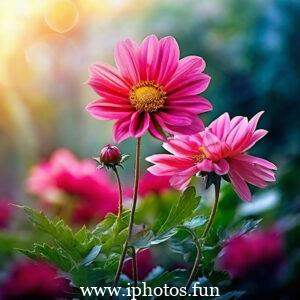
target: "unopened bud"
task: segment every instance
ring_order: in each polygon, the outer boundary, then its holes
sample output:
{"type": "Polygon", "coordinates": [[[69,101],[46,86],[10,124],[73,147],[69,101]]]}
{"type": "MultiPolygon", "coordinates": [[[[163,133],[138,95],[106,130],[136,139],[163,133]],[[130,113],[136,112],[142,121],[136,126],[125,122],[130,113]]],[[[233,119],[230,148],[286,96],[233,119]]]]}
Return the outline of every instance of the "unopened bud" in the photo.
{"type": "Polygon", "coordinates": [[[100,153],[100,162],[104,164],[109,166],[118,165],[121,161],[122,157],[121,152],[118,148],[118,147],[108,144],[104,146],[100,153]]]}

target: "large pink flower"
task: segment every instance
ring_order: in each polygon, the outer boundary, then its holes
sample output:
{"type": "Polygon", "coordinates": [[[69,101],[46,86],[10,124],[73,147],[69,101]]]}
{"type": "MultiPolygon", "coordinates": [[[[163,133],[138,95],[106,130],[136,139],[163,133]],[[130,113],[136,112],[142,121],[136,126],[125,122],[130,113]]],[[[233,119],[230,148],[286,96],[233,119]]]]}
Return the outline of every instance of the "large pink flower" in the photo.
{"type": "Polygon", "coordinates": [[[232,278],[239,278],[244,276],[248,273],[255,270],[255,268],[261,265],[271,265],[275,266],[282,261],[283,255],[283,241],[281,233],[274,229],[270,230],[264,231],[254,231],[246,235],[240,236],[234,236],[228,241],[226,243],[219,255],[216,261],[216,265],[217,269],[228,272],[232,278]]]}
{"type": "Polygon", "coordinates": [[[65,299],[70,298],[71,288],[68,280],[62,277],[55,267],[45,262],[36,262],[28,260],[24,260],[14,264],[6,279],[4,281],[0,286],[0,298],[4,300],[23,299],[47,299],[51,300],[60,299],[65,299]]]}
{"type": "Polygon", "coordinates": [[[27,181],[27,185],[29,192],[41,198],[47,205],[54,208],[70,206],[72,208],[71,215],[71,221],[79,224],[101,219],[109,212],[113,213],[117,212],[118,202],[117,190],[105,171],[100,170],[96,171],[96,165],[93,161],[87,160],[78,160],[68,149],[60,149],[53,153],[49,160],[41,163],[34,167],[27,181]]]}
{"type": "Polygon", "coordinates": [[[251,200],[251,194],[247,183],[263,188],[270,182],[275,181],[274,171],[276,167],[273,163],[258,157],[252,156],[245,153],[268,132],[262,129],[256,130],[257,123],[263,112],[259,112],[250,121],[245,117],[239,116],[230,120],[228,113],[222,115],[203,131],[191,136],[175,136],[162,145],[163,147],[172,154],[159,154],[148,157],[147,160],[155,164],[148,169],[152,174],[160,176],[172,176],[170,181],[171,185],[180,190],[184,189],[189,183],[193,175],[203,172],[209,173],[212,172],[218,175],[222,176],[227,174],[235,190],[242,199],[247,201],[251,200]]]}
{"type": "Polygon", "coordinates": [[[212,109],[211,104],[204,98],[197,95],[206,90],[210,80],[209,76],[203,73],[205,62],[200,56],[189,56],[179,60],[179,47],[174,37],[166,37],[159,40],[155,35],[150,35],[144,39],[140,45],[129,39],[118,43],[115,50],[116,68],[106,64],[95,64],[90,67],[90,77],[88,83],[101,98],[91,103],[87,107],[88,112],[94,117],[101,120],[118,120],[113,126],[113,136],[115,141],[120,142],[129,137],[141,137],[147,130],[157,139],[165,140],[164,130],[170,133],[189,134],[197,132],[203,129],[203,124],[197,115],[212,109]]]}

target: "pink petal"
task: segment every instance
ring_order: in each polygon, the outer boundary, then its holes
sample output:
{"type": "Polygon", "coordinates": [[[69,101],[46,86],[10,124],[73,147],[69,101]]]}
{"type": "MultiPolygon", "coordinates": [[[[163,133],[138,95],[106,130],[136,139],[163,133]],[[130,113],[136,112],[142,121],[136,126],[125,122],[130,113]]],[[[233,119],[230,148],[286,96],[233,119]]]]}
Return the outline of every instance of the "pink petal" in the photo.
{"type": "Polygon", "coordinates": [[[155,77],[155,73],[156,63],[158,58],[159,52],[159,43],[157,37],[154,35],[150,35],[145,38],[141,44],[140,49],[140,70],[141,80],[150,80],[155,77]]]}
{"type": "Polygon", "coordinates": [[[261,188],[263,188],[267,185],[266,182],[276,181],[275,180],[275,176],[274,171],[269,169],[265,167],[254,163],[249,160],[243,160],[243,155],[241,155],[236,158],[234,158],[230,159],[230,168],[236,170],[243,179],[249,183],[261,188]]]}
{"type": "Polygon", "coordinates": [[[128,116],[119,120],[114,124],[113,129],[112,136],[113,134],[113,140],[118,143],[119,143],[128,138],[129,136],[129,128],[131,121],[131,115],[128,116]]]}
{"type": "Polygon", "coordinates": [[[248,133],[248,122],[246,118],[244,118],[240,120],[240,121],[232,130],[231,128],[226,138],[226,142],[229,147],[233,150],[239,147],[240,144],[247,135],[248,133]]]}
{"type": "Polygon", "coordinates": [[[150,122],[150,117],[148,113],[144,112],[137,111],[132,114],[131,119],[129,130],[131,136],[135,137],[139,137],[141,136],[148,130],[150,122]]]}
{"type": "Polygon", "coordinates": [[[223,140],[228,133],[230,126],[230,118],[228,113],[225,113],[219,117],[209,125],[209,128],[213,134],[214,134],[221,140],[223,140]]]}
{"type": "Polygon", "coordinates": [[[253,147],[254,145],[268,133],[268,131],[263,129],[260,129],[255,131],[250,139],[250,140],[245,146],[243,150],[244,151],[246,151],[253,147]]]}
{"type": "Polygon", "coordinates": [[[89,77],[88,83],[95,91],[97,93],[102,96],[109,98],[113,97],[124,101],[128,102],[128,98],[129,88],[130,88],[127,83],[119,74],[118,70],[111,66],[104,64],[95,64],[90,66],[89,70],[90,74],[90,79],[89,77]]]}
{"type": "Polygon", "coordinates": [[[199,57],[195,56],[189,56],[180,60],[178,67],[172,79],[166,84],[165,88],[169,95],[186,96],[199,94],[205,90],[209,84],[210,78],[208,75],[202,73],[205,67],[205,63],[203,59],[199,57]]]}
{"type": "Polygon", "coordinates": [[[255,156],[247,155],[249,154],[245,154],[237,156],[234,158],[243,161],[245,161],[250,163],[259,165],[272,170],[277,170],[277,169],[276,165],[275,165],[271,162],[261,158],[255,156]]]}
{"type": "Polygon", "coordinates": [[[105,100],[96,100],[96,101],[89,103],[86,107],[86,109],[94,118],[102,120],[108,120],[124,118],[125,117],[129,115],[133,110],[132,106],[128,104],[121,104],[116,102],[112,102],[105,100]]]}
{"type": "Polygon", "coordinates": [[[129,84],[133,85],[137,84],[140,80],[139,69],[139,49],[138,45],[128,38],[127,40],[118,42],[118,43],[115,49],[115,59],[117,67],[121,74],[127,81],[129,84]]]}
{"type": "Polygon", "coordinates": [[[209,159],[204,159],[204,160],[198,163],[197,162],[197,167],[199,171],[208,172],[213,172],[214,170],[213,162],[209,159]]]}
{"type": "Polygon", "coordinates": [[[229,171],[229,166],[228,162],[224,159],[219,160],[218,162],[214,162],[213,165],[214,170],[216,174],[220,175],[224,175],[228,173],[229,171]]]}
{"type": "Polygon", "coordinates": [[[167,131],[173,134],[180,134],[185,135],[194,134],[204,130],[204,125],[201,119],[200,119],[196,116],[191,115],[190,117],[192,121],[191,125],[187,126],[186,125],[182,126],[177,126],[171,125],[164,123],[164,125],[162,127],[167,131]]]}
{"type": "Polygon", "coordinates": [[[148,129],[150,134],[154,137],[162,141],[166,141],[167,140],[166,136],[163,131],[163,130],[152,115],[150,117],[149,129],[148,129]]]}
{"type": "Polygon", "coordinates": [[[164,154],[157,154],[146,158],[146,161],[148,161],[154,164],[156,164],[155,165],[148,168],[148,171],[153,174],[159,176],[168,176],[176,174],[185,170],[188,169],[194,165],[194,163],[192,159],[182,158],[176,157],[172,155],[164,154]]]}
{"type": "Polygon", "coordinates": [[[199,145],[197,145],[193,147],[186,141],[181,140],[172,138],[170,138],[167,143],[164,143],[163,146],[167,151],[175,155],[182,157],[192,157],[190,156],[195,155],[199,154],[199,145]]]}
{"type": "Polygon", "coordinates": [[[163,122],[171,125],[178,126],[178,125],[183,126],[191,125],[192,121],[189,114],[186,114],[178,112],[168,113],[162,111],[157,114],[160,118],[161,118],[163,122]]]}
{"type": "Polygon", "coordinates": [[[234,170],[230,169],[229,173],[229,177],[234,188],[237,193],[242,200],[246,201],[250,201],[252,197],[248,186],[246,183],[238,173],[234,170]]]}
{"type": "Polygon", "coordinates": [[[209,158],[213,160],[218,160],[222,158],[223,157],[223,153],[226,151],[225,144],[221,142],[218,138],[218,137],[206,130],[207,131],[203,132],[203,144],[205,148],[208,152],[209,154],[209,158]]]}
{"type": "Polygon", "coordinates": [[[160,50],[159,57],[157,61],[156,70],[157,77],[153,78],[157,83],[162,85],[164,86],[169,80],[175,72],[177,68],[179,60],[179,48],[177,43],[174,37],[169,36],[162,38],[159,42],[160,50]]]}
{"type": "Polygon", "coordinates": [[[249,127],[253,133],[255,131],[257,124],[260,118],[264,112],[265,111],[261,111],[259,112],[254,116],[253,117],[249,122],[249,127]]]}
{"type": "Polygon", "coordinates": [[[210,111],[212,110],[212,106],[210,102],[206,99],[200,96],[194,96],[178,97],[172,96],[168,97],[167,102],[165,106],[165,108],[171,111],[183,111],[190,112],[196,114],[204,113],[205,112],[210,111]]]}
{"type": "Polygon", "coordinates": [[[190,182],[192,177],[188,176],[176,175],[171,177],[170,182],[171,186],[178,190],[183,190],[187,187],[190,182]]]}

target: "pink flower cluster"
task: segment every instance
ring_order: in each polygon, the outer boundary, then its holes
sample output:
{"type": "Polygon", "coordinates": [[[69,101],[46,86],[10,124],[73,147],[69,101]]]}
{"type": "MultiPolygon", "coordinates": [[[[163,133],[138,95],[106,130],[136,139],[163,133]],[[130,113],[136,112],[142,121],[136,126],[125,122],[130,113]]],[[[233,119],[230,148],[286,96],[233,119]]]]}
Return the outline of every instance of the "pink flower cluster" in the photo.
{"type": "Polygon", "coordinates": [[[172,154],[161,154],[150,156],[147,160],[155,164],[148,171],[157,176],[170,176],[170,182],[173,187],[181,190],[185,189],[194,175],[212,173],[230,180],[241,199],[248,201],[252,198],[247,182],[262,189],[269,182],[275,181],[275,173],[276,167],[273,163],[258,157],[252,156],[246,153],[259,140],[268,132],[262,129],[255,129],[262,112],[258,113],[250,121],[245,117],[239,116],[232,119],[225,113],[205,128],[197,115],[211,110],[212,106],[206,99],[198,95],[207,89],[211,78],[203,72],[206,64],[202,58],[195,56],[190,56],[180,59],[178,45],[174,37],[166,37],[159,40],[155,35],[150,35],[144,39],[140,45],[129,39],[118,43],[115,52],[115,59],[117,68],[104,64],[95,64],[91,66],[89,84],[101,98],[87,105],[87,110],[92,116],[101,120],[117,120],[113,128],[113,139],[119,143],[129,137],[140,137],[148,131],[156,138],[165,141],[163,147],[172,154]],[[175,135],[167,139],[165,132],[175,135]]]}
{"type": "Polygon", "coordinates": [[[53,266],[45,262],[36,262],[25,260],[26,261],[21,261],[14,264],[9,274],[0,285],[0,298],[4,300],[21,299],[47,299],[51,300],[60,299],[67,299],[71,290],[68,280],[60,276],[57,269],[53,266]]]}
{"type": "Polygon", "coordinates": [[[246,235],[240,236],[235,236],[230,239],[223,248],[218,257],[216,263],[217,269],[228,272],[232,278],[241,278],[246,275],[260,265],[272,264],[277,266],[282,261],[283,255],[283,241],[281,233],[273,229],[272,230],[262,231],[254,231],[246,235]]]}
{"type": "Polygon", "coordinates": [[[35,166],[32,170],[27,182],[28,191],[41,198],[46,205],[56,209],[62,206],[69,206],[72,208],[71,215],[71,222],[79,224],[86,223],[104,218],[108,212],[117,213],[118,201],[118,196],[115,186],[111,181],[106,172],[101,170],[96,171],[96,165],[93,161],[87,160],[78,160],[69,150],[61,149],[53,153],[50,159],[35,166]]]}

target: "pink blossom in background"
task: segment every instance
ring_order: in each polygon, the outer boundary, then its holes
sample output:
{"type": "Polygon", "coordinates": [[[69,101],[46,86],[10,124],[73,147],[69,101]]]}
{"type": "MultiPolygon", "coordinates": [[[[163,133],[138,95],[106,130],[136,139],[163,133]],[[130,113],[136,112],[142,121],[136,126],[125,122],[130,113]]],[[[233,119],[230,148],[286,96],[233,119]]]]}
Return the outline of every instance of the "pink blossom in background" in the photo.
{"type": "Polygon", "coordinates": [[[248,201],[251,200],[251,194],[247,182],[260,188],[266,187],[267,183],[275,181],[275,176],[274,172],[277,168],[273,163],[258,157],[249,155],[246,152],[255,145],[256,142],[266,135],[267,131],[262,129],[256,130],[257,123],[263,112],[259,112],[249,122],[246,117],[238,116],[230,120],[228,113],[223,114],[208,126],[205,130],[194,135],[189,136],[177,135],[167,141],[162,146],[172,154],[159,154],[151,156],[146,159],[154,164],[147,170],[156,176],[171,176],[170,182],[172,186],[180,190],[185,189],[193,176],[200,172],[213,172],[220,176],[228,174],[230,180],[235,190],[241,199],[248,201]]]}
{"type": "Polygon", "coordinates": [[[68,280],[60,276],[57,269],[53,266],[45,262],[37,262],[26,260],[15,263],[7,276],[0,285],[0,298],[4,300],[31,299],[40,299],[55,300],[61,298],[66,299],[71,290],[68,280]]]}
{"type": "Polygon", "coordinates": [[[3,229],[7,228],[11,222],[13,207],[8,199],[4,198],[5,199],[1,198],[0,201],[0,230],[3,229]]]}
{"type": "Polygon", "coordinates": [[[198,95],[206,90],[211,77],[203,73],[205,62],[200,56],[189,56],[179,60],[179,48],[175,38],[168,36],[159,40],[155,35],[150,35],[144,39],[140,45],[129,39],[119,42],[115,49],[115,60],[117,68],[101,63],[94,64],[90,68],[90,76],[88,83],[101,98],[87,105],[87,110],[94,118],[102,120],[117,120],[113,128],[113,137],[116,142],[120,142],[130,137],[139,137],[149,131],[151,135],[160,140],[166,140],[163,131],[171,133],[188,134],[196,133],[204,128],[202,121],[198,118],[198,114],[212,110],[212,106],[206,99],[198,95]]]}
{"type": "Polygon", "coordinates": [[[257,266],[270,264],[277,265],[282,261],[283,255],[283,241],[281,233],[273,229],[266,231],[254,231],[248,234],[240,236],[233,236],[226,244],[221,251],[216,261],[216,268],[229,273],[232,278],[240,278],[244,276],[249,272],[254,270],[257,266]]]}
{"type": "MultiPolygon", "coordinates": [[[[139,251],[137,254],[138,274],[138,280],[144,280],[155,267],[156,266],[154,260],[153,255],[150,249],[146,249],[139,251]]],[[[132,259],[130,258],[125,261],[122,272],[128,276],[128,277],[132,279],[133,278],[132,271],[132,259]]]]}
{"type": "MultiPolygon", "coordinates": [[[[151,172],[146,172],[140,179],[139,183],[138,192],[139,196],[141,197],[145,197],[152,194],[159,196],[166,192],[170,190],[172,190],[172,188],[169,181],[170,181],[170,176],[156,176],[150,173],[151,172]]],[[[133,188],[129,187],[125,188],[124,192],[127,197],[132,197],[133,193],[133,188]]]]}
{"type": "Polygon", "coordinates": [[[78,160],[68,149],[60,149],[53,153],[50,159],[37,165],[33,168],[27,181],[27,187],[29,192],[40,198],[42,202],[49,206],[54,208],[69,205],[73,208],[71,214],[71,221],[77,224],[81,224],[99,220],[104,218],[108,212],[117,213],[118,201],[117,190],[105,171],[97,170],[95,162],[88,160],[78,160]]]}

